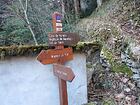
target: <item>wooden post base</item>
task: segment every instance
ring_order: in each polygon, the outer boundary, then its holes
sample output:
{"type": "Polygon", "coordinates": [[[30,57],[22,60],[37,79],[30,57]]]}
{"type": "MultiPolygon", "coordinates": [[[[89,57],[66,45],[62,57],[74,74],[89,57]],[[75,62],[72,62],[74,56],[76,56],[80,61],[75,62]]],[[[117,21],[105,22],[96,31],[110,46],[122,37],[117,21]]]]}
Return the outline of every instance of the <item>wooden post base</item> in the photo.
{"type": "Polygon", "coordinates": [[[67,90],[67,86],[66,81],[62,80],[63,79],[58,78],[59,84],[59,92],[60,96],[59,94],[60,98],[60,105],[68,105],[68,99],[67,90]]]}

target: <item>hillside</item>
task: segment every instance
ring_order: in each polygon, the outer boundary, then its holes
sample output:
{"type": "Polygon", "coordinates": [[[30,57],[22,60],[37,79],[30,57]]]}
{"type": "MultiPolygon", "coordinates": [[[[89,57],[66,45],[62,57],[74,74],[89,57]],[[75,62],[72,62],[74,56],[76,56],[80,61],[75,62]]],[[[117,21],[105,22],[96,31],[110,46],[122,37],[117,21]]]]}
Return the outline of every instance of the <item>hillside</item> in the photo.
{"type": "Polygon", "coordinates": [[[122,53],[127,53],[130,58],[135,61],[139,62],[140,54],[140,7],[140,3],[139,1],[135,2],[131,0],[111,0],[104,2],[102,6],[98,7],[90,16],[81,20],[80,21],[77,25],[77,30],[79,30],[79,32],[82,38],[82,40],[87,41],[95,41],[101,43],[103,46],[102,50],[102,54],[107,57],[110,61],[110,62],[123,60],[122,59],[121,56],[123,56],[122,53]]]}
{"type": "Polygon", "coordinates": [[[80,20],[76,27],[79,32],[81,36],[83,41],[94,41],[103,45],[102,50],[100,56],[100,64],[96,64],[91,61],[88,65],[89,71],[90,69],[89,74],[93,73],[91,76],[92,79],[89,84],[89,101],[94,101],[93,103],[98,105],[102,99],[104,105],[138,105],[138,100],[134,99],[133,101],[132,96],[134,96],[138,99],[139,93],[136,92],[139,91],[140,83],[140,28],[140,1],[138,0],[108,0],[104,2],[103,3],[103,4],[94,10],[91,15],[87,17],[80,20]],[[130,80],[131,82],[131,83],[136,85],[137,89],[133,90],[129,84],[130,80]],[[113,83],[112,85],[113,82],[120,85],[122,87],[120,87],[113,89],[113,83]],[[126,83],[120,82],[124,79],[129,80],[126,83]],[[101,87],[96,89],[96,85],[94,84],[98,84],[101,83],[99,87],[101,87]],[[129,103],[127,99],[123,97],[125,97],[130,98],[131,102],[129,103]],[[106,90],[104,87],[105,85],[110,86],[106,90]],[[126,93],[125,89],[131,90],[127,92],[126,93]],[[110,94],[106,96],[100,94],[110,94]],[[103,80],[107,80],[105,84],[103,80]],[[118,81],[114,79],[115,78],[119,79],[118,80],[118,81]],[[98,91],[102,92],[104,93],[99,93],[98,91]],[[125,95],[129,93],[130,95],[125,95]],[[111,86],[109,84],[112,84],[111,86]],[[107,100],[109,101],[104,101],[107,100]]]}

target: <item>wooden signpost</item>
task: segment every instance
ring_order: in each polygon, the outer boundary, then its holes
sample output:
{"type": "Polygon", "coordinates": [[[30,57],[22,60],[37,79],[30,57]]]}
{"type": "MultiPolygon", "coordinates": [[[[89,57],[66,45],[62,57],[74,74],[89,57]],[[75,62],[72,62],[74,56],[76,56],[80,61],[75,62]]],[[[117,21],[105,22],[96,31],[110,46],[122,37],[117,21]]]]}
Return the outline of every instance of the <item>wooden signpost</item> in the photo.
{"type": "Polygon", "coordinates": [[[67,81],[72,82],[75,76],[73,72],[70,68],[63,66],[64,63],[68,61],[73,59],[73,53],[72,48],[68,47],[69,48],[64,48],[64,46],[71,46],[77,44],[80,39],[78,35],[75,33],[68,33],[62,32],[62,17],[60,13],[56,12],[52,15],[53,28],[54,32],[49,33],[48,36],[48,40],[49,46],[54,46],[55,48],[56,49],[48,50],[42,50],[38,56],[37,55],[37,60],[41,62],[43,64],[54,64],[53,65],[53,69],[54,75],[58,77],[59,85],[60,104],[61,105],[68,105],[67,85],[66,82],[67,81]],[[57,63],[55,64],[52,63],[57,63]]]}

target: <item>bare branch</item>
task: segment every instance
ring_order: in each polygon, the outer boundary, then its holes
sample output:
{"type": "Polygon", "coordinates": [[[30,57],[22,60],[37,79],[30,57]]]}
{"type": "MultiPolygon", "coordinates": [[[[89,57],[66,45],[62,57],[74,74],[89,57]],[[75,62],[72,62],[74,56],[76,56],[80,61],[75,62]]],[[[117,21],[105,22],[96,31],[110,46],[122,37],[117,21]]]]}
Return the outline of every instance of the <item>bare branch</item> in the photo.
{"type": "Polygon", "coordinates": [[[21,0],[19,0],[21,6],[24,11],[25,11],[23,4],[21,0]]]}
{"type": "Polygon", "coordinates": [[[35,44],[38,45],[37,40],[36,40],[34,32],[32,28],[29,20],[27,14],[28,4],[28,0],[26,0],[26,3],[25,8],[21,0],[19,0],[21,6],[24,12],[25,18],[28,25],[28,27],[33,37],[35,44]]]}
{"type": "Polygon", "coordinates": [[[27,13],[28,5],[28,0],[26,0],[25,10],[27,13]]]}

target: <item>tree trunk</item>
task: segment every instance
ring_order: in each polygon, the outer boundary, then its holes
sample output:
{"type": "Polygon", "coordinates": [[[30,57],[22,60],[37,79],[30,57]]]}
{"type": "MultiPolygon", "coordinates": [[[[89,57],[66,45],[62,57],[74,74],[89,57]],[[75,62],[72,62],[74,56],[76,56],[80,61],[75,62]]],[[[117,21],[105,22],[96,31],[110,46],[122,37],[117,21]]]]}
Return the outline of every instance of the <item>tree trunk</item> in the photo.
{"type": "Polygon", "coordinates": [[[79,15],[80,9],[80,0],[74,0],[74,4],[75,12],[76,15],[79,15]]]}
{"type": "Polygon", "coordinates": [[[26,23],[27,21],[28,27],[33,37],[35,44],[36,45],[38,45],[35,35],[32,28],[29,20],[27,14],[28,4],[28,0],[25,1],[25,8],[21,0],[19,0],[21,6],[24,12],[26,23]]]}
{"type": "Polygon", "coordinates": [[[64,17],[65,13],[65,5],[64,0],[61,0],[62,8],[62,17],[64,17]]]}

